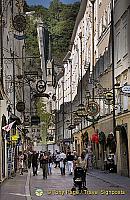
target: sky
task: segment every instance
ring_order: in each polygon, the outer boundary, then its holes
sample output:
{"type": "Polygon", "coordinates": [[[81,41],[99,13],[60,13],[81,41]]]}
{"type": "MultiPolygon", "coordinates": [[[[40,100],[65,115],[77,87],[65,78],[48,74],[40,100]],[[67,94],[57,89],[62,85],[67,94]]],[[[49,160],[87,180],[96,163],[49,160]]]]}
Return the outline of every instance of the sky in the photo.
{"type": "MultiPolygon", "coordinates": [[[[44,7],[48,7],[51,1],[52,0],[26,0],[27,4],[30,5],[43,5],[44,7]]],[[[59,0],[62,2],[68,4],[69,3],[73,3],[78,1],[80,0],[59,0]]]]}

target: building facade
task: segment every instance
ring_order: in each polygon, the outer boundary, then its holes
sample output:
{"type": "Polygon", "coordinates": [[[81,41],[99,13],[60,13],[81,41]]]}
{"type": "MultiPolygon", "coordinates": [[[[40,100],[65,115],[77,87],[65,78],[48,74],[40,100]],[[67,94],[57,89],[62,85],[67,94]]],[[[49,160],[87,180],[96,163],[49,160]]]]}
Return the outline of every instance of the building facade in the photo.
{"type": "Polygon", "coordinates": [[[116,91],[118,108],[116,111],[116,123],[119,128],[117,131],[117,167],[117,172],[122,175],[129,176],[130,176],[130,153],[129,155],[130,149],[130,124],[129,120],[130,116],[129,110],[130,112],[130,98],[128,94],[123,92],[122,93],[122,88],[125,86],[130,84],[130,67],[129,63],[130,55],[130,51],[129,47],[130,41],[129,37],[130,29],[130,2],[126,0],[126,1],[123,2],[119,0],[115,2],[115,7],[114,11],[115,19],[114,17],[115,37],[115,77],[116,81],[115,81],[119,86],[116,91]]]}
{"type": "Polygon", "coordinates": [[[14,159],[13,154],[16,149],[17,152],[17,147],[13,142],[11,147],[9,143],[11,135],[8,138],[8,133],[3,130],[2,131],[2,127],[9,123],[11,119],[12,121],[16,120],[20,118],[23,120],[23,114],[22,114],[16,110],[16,106],[17,102],[22,101],[23,101],[23,88],[21,83],[18,78],[18,75],[22,75],[23,73],[23,67],[22,63],[23,51],[24,40],[19,40],[18,37],[23,35],[23,32],[19,33],[13,26],[13,21],[18,12],[18,11],[22,13],[23,13],[23,5],[20,6],[14,3],[14,1],[13,0],[10,4],[6,1],[1,1],[0,5],[1,13],[0,39],[1,43],[1,49],[0,47],[1,55],[0,59],[1,61],[1,65],[0,70],[1,68],[0,81],[0,91],[1,95],[0,104],[0,156],[0,181],[2,181],[9,176],[10,170],[13,170],[18,167],[16,166],[17,164],[14,159]]]}
{"type": "Polygon", "coordinates": [[[129,108],[130,102],[128,94],[122,92],[122,88],[126,85],[129,85],[129,40],[128,36],[130,31],[129,24],[129,1],[121,2],[120,0],[114,1],[114,5],[112,9],[112,2],[109,0],[102,1],[100,0],[96,0],[93,8],[93,4],[89,1],[81,1],[80,9],[76,21],[71,40],[70,50],[67,54],[64,60],[64,68],[65,72],[63,77],[58,81],[57,94],[58,110],[62,110],[66,111],[64,119],[62,115],[61,120],[64,120],[64,138],[62,132],[63,129],[62,122],[59,129],[59,134],[64,139],[69,138],[73,139],[73,148],[77,150],[79,155],[83,149],[88,146],[92,148],[95,158],[95,162],[94,166],[97,168],[104,169],[106,154],[114,153],[117,166],[117,173],[122,175],[129,176],[129,162],[130,158],[129,151],[130,148],[129,143],[130,134],[129,129],[130,124],[129,121],[129,108]],[[78,123],[74,124],[74,114],[78,107],[81,103],[85,105],[86,109],[86,116],[82,116],[78,123]],[[94,101],[99,109],[94,117],[88,108],[88,103],[90,104],[94,101]],[[68,119],[71,125],[75,125],[70,131],[67,124],[68,119]],[[113,86],[114,88],[115,96],[114,105],[113,103],[113,86]],[[97,142],[95,139],[96,129],[98,129],[97,137],[98,136],[97,142]],[[109,140],[110,137],[115,134],[115,139],[109,140]],[[112,17],[112,13],[114,21],[111,24],[112,17]],[[84,137],[87,137],[87,141],[84,141],[84,137]],[[114,71],[114,83],[113,80],[113,69],[114,71]],[[112,30],[112,24],[114,28],[114,33],[112,30]],[[62,85],[64,81],[64,92],[62,85]],[[114,43],[111,41],[114,36],[114,43]],[[94,97],[93,94],[93,87],[94,89],[94,97]],[[113,122],[115,119],[115,126],[113,122]],[[64,94],[64,101],[63,98],[63,92],[64,94]],[[113,53],[114,55],[114,61],[113,58],[113,53]]]}

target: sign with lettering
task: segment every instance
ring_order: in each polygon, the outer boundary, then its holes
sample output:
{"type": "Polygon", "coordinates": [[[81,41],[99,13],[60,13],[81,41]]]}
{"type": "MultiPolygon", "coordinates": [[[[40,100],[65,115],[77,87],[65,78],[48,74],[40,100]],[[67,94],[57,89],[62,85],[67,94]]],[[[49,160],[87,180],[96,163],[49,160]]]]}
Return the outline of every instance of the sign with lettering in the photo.
{"type": "Polygon", "coordinates": [[[127,85],[122,87],[122,92],[125,93],[130,94],[130,85],[127,85]]]}

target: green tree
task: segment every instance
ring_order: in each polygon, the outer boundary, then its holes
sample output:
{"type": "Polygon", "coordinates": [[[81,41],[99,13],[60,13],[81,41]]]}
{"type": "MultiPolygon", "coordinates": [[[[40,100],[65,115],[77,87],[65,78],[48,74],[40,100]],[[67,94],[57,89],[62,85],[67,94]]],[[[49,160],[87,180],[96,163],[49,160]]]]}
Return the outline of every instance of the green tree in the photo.
{"type": "Polygon", "coordinates": [[[26,42],[27,44],[27,54],[31,54],[35,56],[39,56],[38,42],[37,38],[36,27],[36,19],[40,17],[43,22],[45,26],[49,31],[52,37],[52,56],[55,61],[55,63],[57,63],[61,64],[63,59],[67,52],[69,46],[70,40],[74,26],[76,17],[79,10],[80,2],[68,5],[61,3],[60,0],[52,0],[50,5],[48,9],[43,7],[44,6],[32,6],[28,8],[26,4],[27,10],[28,12],[30,8],[30,11],[34,10],[35,12],[34,16],[31,21],[27,20],[27,28],[26,33],[28,37],[26,42]]]}
{"type": "Polygon", "coordinates": [[[52,56],[56,63],[60,63],[61,64],[63,59],[66,54],[67,53],[70,41],[70,40],[74,26],[76,17],[79,9],[79,3],[70,4],[70,5],[63,4],[58,0],[53,0],[48,10],[49,12],[49,17],[50,17],[48,21],[49,25],[49,29],[52,35],[53,40],[52,41],[52,56]]]}
{"type": "Polygon", "coordinates": [[[57,21],[61,20],[60,19],[60,14],[63,8],[63,4],[58,0],[52,0],[49,7],[48,12],[49,10],[49,14],[51,18],[51,19],[55,19],[57,21]]]}
{"type": "Polygon", "coordinates": [[[40,120],[42,125],[42,129],[41,136],[43,145],[44,144],[46,144],[47,130],[51,122],[51,113],[49,113],[46,111],[46,107],[44,103],[40,97],[37,101],[37,111],[38,115],[40,118],[40,120]]]}

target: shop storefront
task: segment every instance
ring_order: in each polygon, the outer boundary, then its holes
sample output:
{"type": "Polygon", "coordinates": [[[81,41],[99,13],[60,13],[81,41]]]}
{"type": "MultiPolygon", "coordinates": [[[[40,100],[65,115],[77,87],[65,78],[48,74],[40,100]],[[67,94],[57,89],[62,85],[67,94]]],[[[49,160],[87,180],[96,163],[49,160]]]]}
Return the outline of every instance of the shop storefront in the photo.
{"type": "Polygon", "coordinates": [[[112,120],[111,116],[107,116],[107,117],[102,119],[97,122],[99,123],[95,123],[94,127],[92,126],[87,127],[86,130],[88,133],[88,141],[89,139],[88,145],[91,146],[93,154],[93,167],[99,169],[103,170],[107,169],[106,168],[105,164],[106,165],[105,161],[107,156],[110,154],[111,150],[110,145],[107,144],[107,139],[109,135],[112,131],[113,130],[112,125],[112,120]]]}
{"type": "Polygon", "coordinates": [[[74,147],[78,154],[79,156],[85,147],[86,148],[91,147],[93,156],[93,167],[102,170],[108,170],[111,172],[116,172],[121,175],[125,176],[130,177],[130,113],[128,112],[124,112],[117,116],[116,117],[116,126],[115,128],[116,138],[114,137],[113,128],[113,120],[112,115],[109,115],[101,119],[96,123],[94,124],[94,128],[93,126],[89,126],[82,130],[82,134],[81,131],[74,133],[74,147]],[[113,167],[110,167],[112,163],[113,167]]]}

